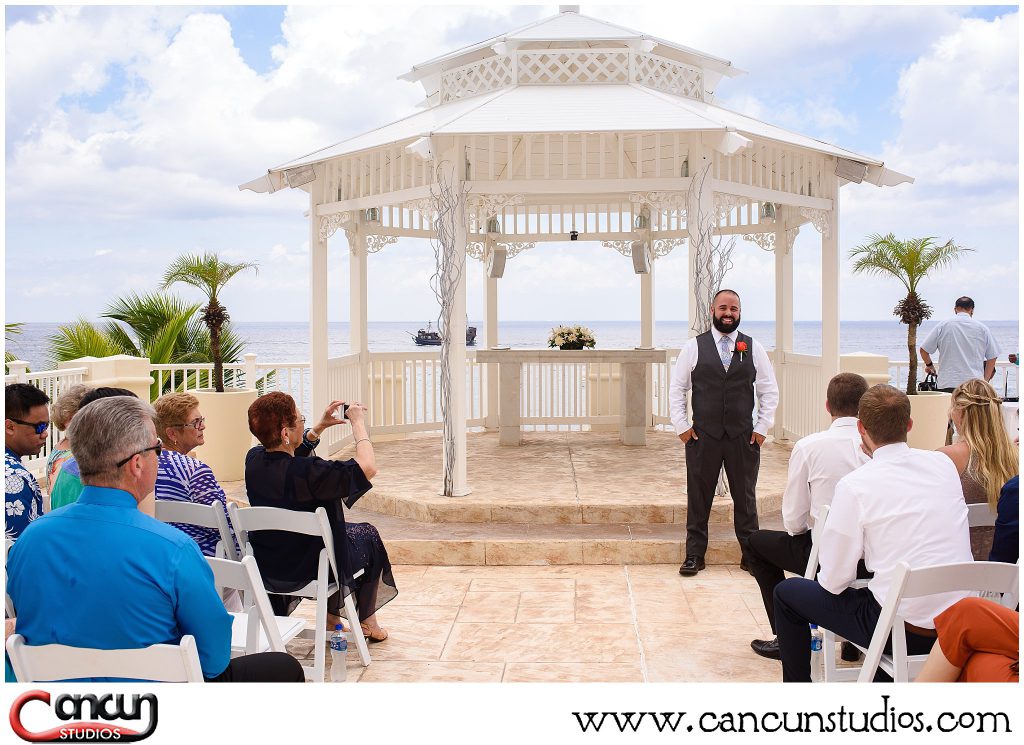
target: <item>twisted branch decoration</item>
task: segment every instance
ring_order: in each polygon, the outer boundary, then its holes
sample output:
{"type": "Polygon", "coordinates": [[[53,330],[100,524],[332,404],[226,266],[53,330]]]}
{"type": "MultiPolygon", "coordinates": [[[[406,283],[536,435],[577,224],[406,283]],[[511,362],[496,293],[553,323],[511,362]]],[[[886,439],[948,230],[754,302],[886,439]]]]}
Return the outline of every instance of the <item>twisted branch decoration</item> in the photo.
{"type": "Polygon", "coordinates": [[[450,161],[440,161],[435,168],[435,178],[431,193],[434,204],[434,237],[430,241],[435,257],[435,271],[430,280],[430,285],[440,307],[436,325],[441,338],[440,357],[441,364],[440,399],[443,423],[442,434],[444,457],[442,492],[444,496],[453,496],[455,473],[456,447],[454,425],[451,414],[452,404],[452,382],[450,366],[452,312],[457,290],[465,268],[465,257],[457,250],[456,241],[458,229],[465,224],[466,187],[455,179],[455,166],[450,161]]]}

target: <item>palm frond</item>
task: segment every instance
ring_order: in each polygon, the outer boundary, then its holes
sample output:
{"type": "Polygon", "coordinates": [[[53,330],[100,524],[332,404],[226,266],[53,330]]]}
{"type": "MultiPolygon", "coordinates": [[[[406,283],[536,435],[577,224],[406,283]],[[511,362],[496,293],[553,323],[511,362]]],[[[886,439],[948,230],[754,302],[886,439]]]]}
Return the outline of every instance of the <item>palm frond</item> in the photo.
{"type": "Polygon", "coordinates": [[[167,289],[174,284],[180,282],[197,288],[203,291],[209,301],[217,300],[219,293],[228,282],[241,271],[252,268],[258,272],[258,265],[253,262],[244,262],[234,263],[222,261],[216,253],[207,252],[201,255],[188,254],[177,257],[167,269],[162,280],[162,289],[167,289]]]}
{"type": "Polygon", "coordinates": [[[88,356],[105,357],[122,353],[121,349],[97,327],[83,317],[74,322],[59,326],[56,332],[48,339],[50,350],[49,368],[57,368],[57,363],[88,356]]]}

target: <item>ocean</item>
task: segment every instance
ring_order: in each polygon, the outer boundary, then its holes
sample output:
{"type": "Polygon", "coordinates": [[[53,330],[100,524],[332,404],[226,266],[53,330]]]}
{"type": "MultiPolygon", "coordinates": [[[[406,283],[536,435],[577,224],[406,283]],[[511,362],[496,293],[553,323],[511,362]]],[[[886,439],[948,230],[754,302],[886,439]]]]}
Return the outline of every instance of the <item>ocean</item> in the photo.
{"type": "MultiPolygon", "coordinates": [[[[628,321],[579,321],[575,320],[503,322],[499,324],[500,344],[519,348],[545,348],[551,328],[564,323],[580,323],[593,330],[599,348],[632,348],[640,344],[640,323],[628,321]]],[[[234,327],[246,342],[246,352],[256,352],[260,361],[277,362],[305,361],[309,359],[308,323],[302,322],[258,323],[239,322],[234,327]]],[[[906,362],[906,327],[894,321],[841,322],[840,331],[840,353],[865,352],[886,355],[892,362],[906,362]]],[[[46,369],[49,358],[49,338],[60,324],[52,323],[27,323],[21,334],[10,338],[10,350],[36,370],[46,369]]],[[[369,350],[379,352],[406,351],[416,349],[412,336],[427,322],[407,321],[403,322],[372,322],[368,324],[369,350]]],[[[999,360],[1005,361],[1008,354],[1018,352],[1019,321],[983,321],[992,331],[1000,348],[999,360]]],[[[794,326],[794,353],[820,354],[820,322],[796,322],[794,326]]],[[[655,326],[655,346],[667,348],[680,347],[688,337],[686,323],[681,321],[660,321],[655,326]]],[[[744,321],[740,328],[770,350],[774,348],[775,323],[771,321],[744,321]]],[[[329,323],[329,355],[338,356],[348,352],[348,322],[329,323]]],[[[483,345],[483,322],[470,320],[469,324],[478,327],[478,347],[483,345]]],[[[918,330],[918,344],[924,339],[934,322],[928,322],[918,330]]]]}

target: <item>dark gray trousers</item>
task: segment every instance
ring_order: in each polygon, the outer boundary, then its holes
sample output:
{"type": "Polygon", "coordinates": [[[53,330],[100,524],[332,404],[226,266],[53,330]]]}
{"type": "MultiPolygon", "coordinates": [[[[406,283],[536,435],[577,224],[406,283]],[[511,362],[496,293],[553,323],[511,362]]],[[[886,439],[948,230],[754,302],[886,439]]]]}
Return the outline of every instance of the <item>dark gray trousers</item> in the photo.
{"type": "Polygon", "coordinates": [[[760,464],[760,446],[750,443],[751,432],[733,438],[716,439],[696,429],[698,439],[692,439],[685,445],[687,477],[687,519],[686,556],[705,557],[708,541],[708,522],[717,483],[723,464],[734,506],[734,529],[742,551],[746,556],[749,535],[758,529],[755,489],[760,464]]]}

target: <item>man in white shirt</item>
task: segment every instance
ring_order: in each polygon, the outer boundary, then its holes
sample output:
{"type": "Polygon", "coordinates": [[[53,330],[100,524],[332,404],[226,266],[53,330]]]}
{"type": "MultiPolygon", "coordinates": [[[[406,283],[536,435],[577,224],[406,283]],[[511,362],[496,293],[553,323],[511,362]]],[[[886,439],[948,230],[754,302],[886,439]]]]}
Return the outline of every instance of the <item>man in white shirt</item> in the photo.
{"type": "Polygon", "coordinates": [[[738,332],[741,316],[739,295],[734,291],[723,289],[716,294],[712,302],[713,328],[685,343],[675,365],[669,391],[671,420],[681,441],[685,444],[687,479],[687,532],[684,562],[679,571],[682,576],[693,576],[705,567],[704,558],[708,541],[708,520],[720,472],[724,467],[734,505],[734,527],[744,558],[740,566],[746,569],[747,539],[758,527],[755,493],[762,444],[773,422],[779,395],[772,366],[763,347],[748,336],[738,332]],[[692,390],[692,423],[687,404],[687,392],[692,390]],[[757,401],[757,422],[752,421],[756,395],[757,401]]]}
{"type": "MultiPolygon", "coordinates": [[[[783,495],[782,510],[785,531],[759,530],[750,535],[748,559],[753,576],[757,581],[771,626],[775,630],[773,593],[776,586],[786,578],[784,572],[803,575],[811,550],[811,531],[821,506],[831,504],[836,484],[842,478],[868,461],[857,426],[857,415],[860,399],[869,388],[863,376],[852,373],[840,373],[831,379],[827,387],[825,408],[833,418],[829,429],[802,438],[794,445],[789,461],[787,486],[783,495]]],[[[778,638],[767,640],[757,639],[751,642],[752,649],[761,656],[779,660],[778,638]]]]}
{"type": "MultiPolygon", "coordinates": [[[[956,466],[940,452],[910,449],[905,442],[912,424],[909,397],[889,385],[871,387],[860,401],[858,428],[871,461],[838,481],[827,522],[822,531],[819,555],[820,568],[817,582],[796,577],[782,581],[775,589],[775,622],[780,646],[784,682],[810,681],[810,624],[817,624],[865,648],[869,644],[897,564],[904,561],[912,568],[972,560],[966,506],[956,466]],[[875,574],[866,588],[851,588],[862,555],[867,569],[875,574]]],[[[927,654],[935,640],[934,617],[968,594],[953,592],[902,601],[899,612],[907,621],[907,653],[927,654]]]]}
{"type": "Polygon", "coordinates": [[[938,389],[948,392],[967,380],[975,378],[991,380],[995,372],[995,363],[999,353],[998,346],[990,330],[982,323],[973,319],[975,304],[970,297],[962,296],[955,301],[954,317],[941,322],[929,333],[919,349],[927,373],[936,375],[936,367],[930,356],[939,352],[938,389]]]}

